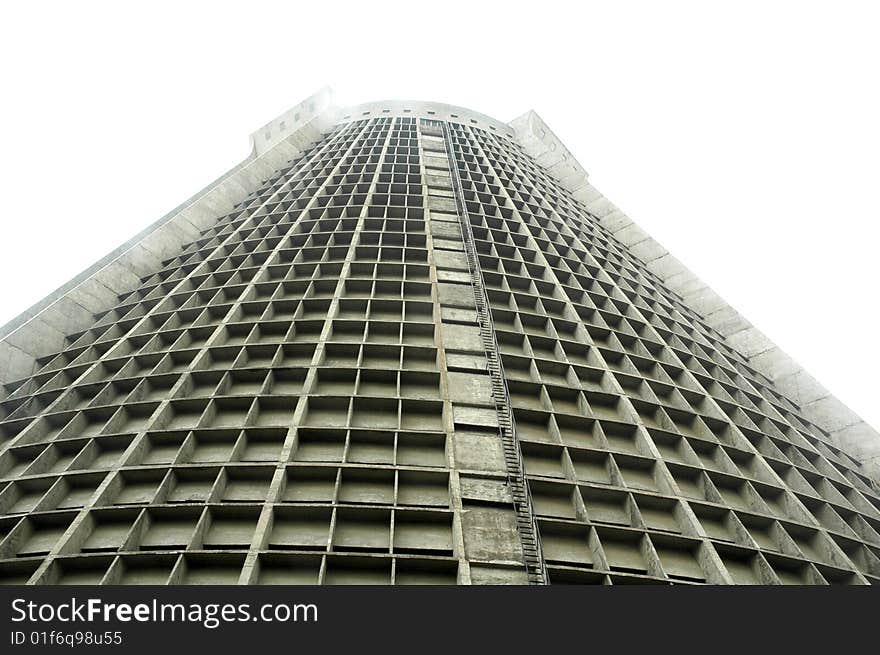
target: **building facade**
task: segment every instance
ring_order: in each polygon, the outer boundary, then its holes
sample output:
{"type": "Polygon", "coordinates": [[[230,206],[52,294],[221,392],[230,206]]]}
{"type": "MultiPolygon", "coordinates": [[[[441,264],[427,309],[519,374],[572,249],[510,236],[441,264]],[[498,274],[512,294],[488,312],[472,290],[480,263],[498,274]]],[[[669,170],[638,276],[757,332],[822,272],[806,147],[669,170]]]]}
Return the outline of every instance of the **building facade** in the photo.
{"type": "Polygon", "coordinates": [[[877,435],[816,384],[805,391],[804,373],[594,190],[584,171],[533,112],[507,125],[465,109],[432,103],[378,103],[340,110],[323,91],[254,133],[251,157],[169,215],[4,328],[0,349],[0,577],[4,582],[38,584],[359,584],[633,584],[868,584],[880,582],[880,489],[877,482],[877,435]]]}

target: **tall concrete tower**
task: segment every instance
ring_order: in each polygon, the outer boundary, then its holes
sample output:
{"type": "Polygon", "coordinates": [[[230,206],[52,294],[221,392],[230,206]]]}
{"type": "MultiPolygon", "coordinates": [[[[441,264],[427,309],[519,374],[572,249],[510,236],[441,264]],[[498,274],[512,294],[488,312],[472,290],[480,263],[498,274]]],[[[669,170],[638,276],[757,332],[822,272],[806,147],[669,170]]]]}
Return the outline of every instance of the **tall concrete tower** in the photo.
{"type": "Polygon", "coordinates": [[[506,124],[465,109],[435,103],[387,102],[339,109],[324,90],[257,131],[247,160],[0,331],[0,578],[23,583],[343,583],[814,584],[880,582],[880,437],[595,190],[581,167],[534,112],[506,124]]]}

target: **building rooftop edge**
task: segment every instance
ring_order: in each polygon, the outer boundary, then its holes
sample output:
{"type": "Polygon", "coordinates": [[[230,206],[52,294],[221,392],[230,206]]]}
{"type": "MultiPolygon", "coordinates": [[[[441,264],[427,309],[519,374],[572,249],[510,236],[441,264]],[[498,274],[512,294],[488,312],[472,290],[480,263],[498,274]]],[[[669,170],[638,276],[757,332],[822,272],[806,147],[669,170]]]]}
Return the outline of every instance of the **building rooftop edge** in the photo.
{"type": "Polygon", "coordinates": [[[467,108],[435,102],[413,101],[378,101],[338,108],[332,88],[325,87],[251,133],[252,154],[196,194],[0,328],[0,387],[32,374],[37,360],[62,348],[67,335],[88,328],[94,314],[108,310],[119,294],[127,293],[166,258],[173,257],[211,221],[231,209],[282,164],[298,155],[339,123],[382,115],[427,117],[484,127],[516,141],[532,156],[650,269],[760,372],[776,383],[778,389],[801,407],[806,417],[828,433],[835,444],[863,463],[870,475],[880,481],[880,434],[822,386],[796,362],[590,184],[586,170],[533,109],[506,124],[467,108]]]}
{"type": "Polygon", "coordinates": [[[722,336],[727,344],[745,357],[753,368],[774,382],[776,388],[799,406],[806,417],[828,434],[835,445],[861,462],[866,472],[876,480],[880,480],[880,433],[826,389],[798,363],[749,321],[593,186],[583,168],[536,112],[529,111],[509,123],[516,129],[517,142],[584,205],[608,231],[637,257],[708,324],[722,336]]]}
{"type": "Polygon", "coordinates": [[[95,314],[109,310],[120,294],[129,293],[141,278],[156,270],[162,261],[177,255],[185,244],[198,238],[199,233],[217,218],[230,211],[279,167],[305,150],[335,124],[331,89],[323,88],[281,116],[300,113],[292,127],[280,139],[275,134],[270,142],[258,143],[255,137],[260,130],[251,135],[252,149],[247,157],[191,197],[0,327],[0,400],[6,395],[5,385],[25,378],[34,372],[37,360],[62,349],[67,336],[90,327],[95,314]]]}

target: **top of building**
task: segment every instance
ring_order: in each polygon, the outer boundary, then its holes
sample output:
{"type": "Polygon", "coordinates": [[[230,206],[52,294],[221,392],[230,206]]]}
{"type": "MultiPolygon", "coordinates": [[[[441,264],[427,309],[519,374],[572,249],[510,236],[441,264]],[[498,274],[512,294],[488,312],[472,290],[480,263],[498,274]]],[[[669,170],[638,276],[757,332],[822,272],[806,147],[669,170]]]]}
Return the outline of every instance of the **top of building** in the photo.
{"type": "Polygon", "coordinates": [[[127,293],[144,277],[160,267],[162,261],[178,254],[182,246],[261,184],[275,169],[297,156],[339,123],[384,116],[409,116],[447,121],[478,127],[515,141],[591,212],[600,223],[637,257],[731,346],[747,358],[754,369],[775,383],[776,388],[798,404],[806,417],[827,433],[831,441],[861,462],[869,474],[880,481],[880,435],[813,378],[806,371],[590,184],[587,172],[538,115],[532,110],[506,124],[470,109],[440,103],[416,101],[385,101],[338,107],[331,89],[324,88],[255,131],[251,136],[252,150],[246,159],[140,233],[0,328],[0,399],[5,395],[1,388],[32,374],[39,359],[62,349],[68,335],[89,327],[95,314],[109,309],[119,294],[127,293]]]}

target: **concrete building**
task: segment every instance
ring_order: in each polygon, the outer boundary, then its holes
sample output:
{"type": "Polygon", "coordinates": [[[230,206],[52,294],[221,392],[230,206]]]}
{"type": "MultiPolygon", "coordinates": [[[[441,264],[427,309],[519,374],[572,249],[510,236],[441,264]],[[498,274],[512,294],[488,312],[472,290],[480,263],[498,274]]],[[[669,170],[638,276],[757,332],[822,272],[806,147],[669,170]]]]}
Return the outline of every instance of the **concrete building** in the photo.
{"type": "Polygon", "coordinates": [[[436,103],[386,102],[341,109],[325,89],[254,133],[250,158],[0,330],[0,579],[29,584],[262,583],[553,583],[868,584],[880,581],[880,437],[592,187],[584,170],[533,111],[507,125],[472,111],[436,103]]]}

